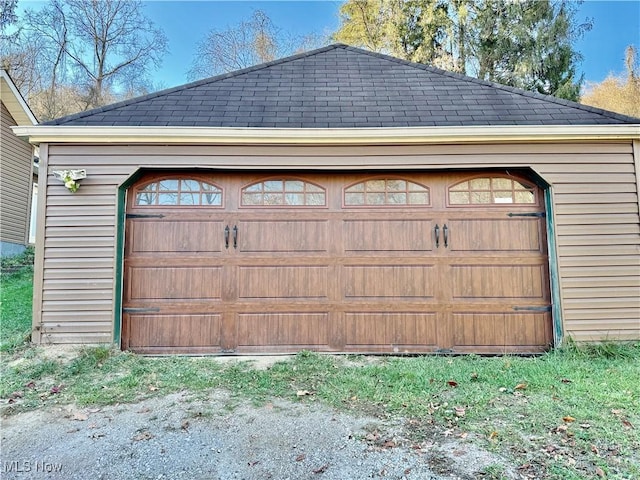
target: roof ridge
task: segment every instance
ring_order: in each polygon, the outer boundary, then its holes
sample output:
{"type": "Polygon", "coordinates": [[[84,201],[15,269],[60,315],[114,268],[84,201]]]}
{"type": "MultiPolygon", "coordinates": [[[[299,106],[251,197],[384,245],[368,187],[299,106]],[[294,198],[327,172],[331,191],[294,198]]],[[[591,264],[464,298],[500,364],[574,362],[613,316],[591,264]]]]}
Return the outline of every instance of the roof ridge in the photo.
{"type": "Polygon", "coordinates": [[[349,46],[339,43],[334,43],[323,47],[255,65],[238,70],[209,77],[144,95],[103,106],[51,120],[42,123],[42,125],[58,125],[98,113],[101,113],[132,105],[152,99],[180,91],[189,90],[189,89],[231,78],[273,66],[297,60],[335,49],[349,46]]]}
{"type": "Polygon", "coordinates": [[[495,88],[516,94],[540,100],[544,100],[564,106],[599,114],[617,120],[638,122],[639,118],[634,117],[603,109],[556,97],[552,95],[546,95],[535,92],[490,81],[480,79],[471,76],[445,70],[430,65],[413,62],[395,57],[385,54],[343,44],[334,44],[332,45],[345,47],[345,49],[363,53],[375,57],[438,74],[446,76],[460,80],[495,88]]]}

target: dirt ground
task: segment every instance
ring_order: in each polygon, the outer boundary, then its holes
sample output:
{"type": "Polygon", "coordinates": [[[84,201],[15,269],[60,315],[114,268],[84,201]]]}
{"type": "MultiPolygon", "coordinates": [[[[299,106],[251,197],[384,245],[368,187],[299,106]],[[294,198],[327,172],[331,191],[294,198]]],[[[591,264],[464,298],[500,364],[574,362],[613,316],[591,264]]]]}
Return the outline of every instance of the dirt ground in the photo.
{"type": "Polygon", "coordinates": [[[498,470],[504,478],[518,478],[504,460],[463,440],[434,434],[434,439],[416,444],[409,440],[409,426],[401,419],[385,420],[341,413],[311,401],[290,402],[279,400],[257,406],[232,398],[223,390],[196,395],[180,393],[134,403],[99,408],[77,408],[71,405],[17,414],[2,419],[1,478],[6,479],[210,479],[306,479],[331,480],[382,478],[399,479],[460,479],[499,478],[482,474],[498,470]]]}

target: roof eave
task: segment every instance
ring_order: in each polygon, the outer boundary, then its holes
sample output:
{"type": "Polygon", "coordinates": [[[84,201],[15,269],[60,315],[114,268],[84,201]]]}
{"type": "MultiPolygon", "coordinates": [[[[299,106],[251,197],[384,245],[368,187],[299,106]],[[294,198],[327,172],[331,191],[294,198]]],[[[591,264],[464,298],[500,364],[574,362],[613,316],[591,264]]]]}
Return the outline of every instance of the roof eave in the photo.
{"type": "Polygon", "coordinates": [[[31,126],[37,124],[37,120],[13,81],[9,75],[4,69],[0,69],[0,89],[2,92],[3,102],[11,115],[18,124],[31,126]]]}
{"type": "Polygon", "coordinates": [[[299,145],[330,144],[380,145],[391,144],[467,143],[532,142],[587,140],[640,140],[640,124],[608,124],[604,125],[540,125],[446,126],[391,128],[310,128],[306,129],[288,128],[178,127],[159,127],[129,126],[125,127],[103,126],[60,126],[42,125],[13,127],[14,133],[21,137],[27,137],[32,144],[46,143],[157,144],[291,144],[299,145]]]}

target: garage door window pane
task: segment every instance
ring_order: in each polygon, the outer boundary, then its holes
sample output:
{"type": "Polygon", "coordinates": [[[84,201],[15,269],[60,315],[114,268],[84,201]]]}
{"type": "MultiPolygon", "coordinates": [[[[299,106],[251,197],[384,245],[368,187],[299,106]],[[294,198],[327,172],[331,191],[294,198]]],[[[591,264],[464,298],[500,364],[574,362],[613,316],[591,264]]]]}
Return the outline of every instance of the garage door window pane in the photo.
{"type": "Polygon", "coordinates": [[[345,204],[348,205],[352,205],[356,206],[360,205],[364,205],[364,194],[362,193],[345,193],[345,204]]]}
{"type": "Polygon", "coordinates": [[[473,179],[459,183],[449,187],[448,196],[450,205],[471,205],[475,204],[479,205],[504,204],[534,204],[536,200],[535,197],[535,187],[521,183],[508,177],[484,177],[473,179]]]}
{"type": "Polygon", "coordinates": [[[178,199],[179,198],[176,193],[160,193],[158,196],[159,199],[158,204],[163,205],[177,205],[179,204],[178,199]]]}
{"type": "Polygon", "coordinates": [[[158,182],[153,182],[138,188],[135,194],[135,206],[155,206],[159,205],[168,206],[196,206],[200,205],[209,206],[222,206],[222,190],[215,185],[196,179],[165,179],[158,182]]]}
{"type": "Polygon", "coordinates": [[[181,183],[181,190],[184,191],[200,191],[201,187],[200,186],[200,182],[193,180],[182,180],[181,183]]]}
{"type": "Polygon", "coordinates": [[[344,191],[344,202],[345,206],[372,206],[429,205],[429,190],[426,186],[415,183],[408,180],[391,178],[393,179],[379,179],[369,180],[346,187],[344,191]]]}
{"type": "Polygon", "coordinates": [[[243,188],[241,192],[241,206],[261,206],[265,207],[280,206],[291,206],[295,207],[314,206],[324,206],[326,203],[326,194],[323,188],[317,185],[297,179],[270,179],[249,185],[243,188]]]}
{"type": "Polygon", "coordinates": [[[424,192],[410,192],[408,195],[408,203],[412,205],[426,205],[430,202],[429,201],[428,193],[424,192]]]}
{"type": "Polygon", "coordinates": [[[160,190],[163,191],[177,191],[178,189],[178,181],[176,180],[165,180],[160,182],[160,190]]]}
{"type": "Polygon", "coordinates": [[[180,196],[180,204],[183,205],[196,205],[199,200],[199,194],[189,193],[181,193],[180,196]]]}
{"type": "Polygon", "coordinates": [[[137,194],[136,199],[136,205],[146,206],[147,205],[152,205],[156,204],[157,200],[157,196],[155,193],[143,192],[142,192],[137,194]]]}

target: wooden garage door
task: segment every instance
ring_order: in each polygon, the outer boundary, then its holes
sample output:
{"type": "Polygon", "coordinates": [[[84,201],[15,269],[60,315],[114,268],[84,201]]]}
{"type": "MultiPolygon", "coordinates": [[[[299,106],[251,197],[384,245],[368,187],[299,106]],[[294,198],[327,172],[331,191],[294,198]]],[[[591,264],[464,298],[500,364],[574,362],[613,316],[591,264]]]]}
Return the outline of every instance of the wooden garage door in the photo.
{"type": "Polygon", "coordinates": [[[501,173],[369,175],[336,173],[316,174],[287,172],[276,176],[257,173],[175,174],[147,175],[129,190],[127,210],[123,315],[123,348],[143,353],[279,353],[309,349],[321,351],[391,353],[449,351],[486,353],[535,352],[546,349],[552,340],[544,213],[540,191],[529,181],[501,173]]]}

